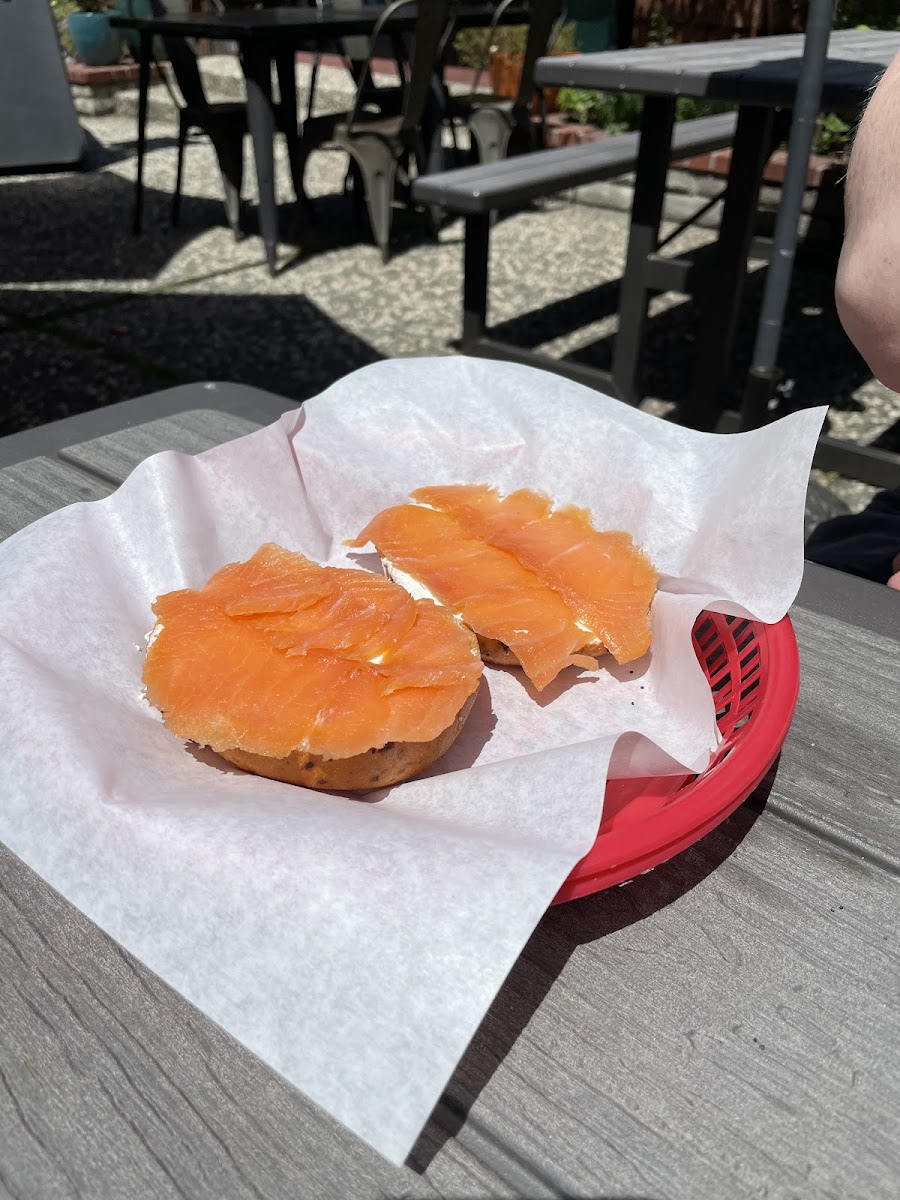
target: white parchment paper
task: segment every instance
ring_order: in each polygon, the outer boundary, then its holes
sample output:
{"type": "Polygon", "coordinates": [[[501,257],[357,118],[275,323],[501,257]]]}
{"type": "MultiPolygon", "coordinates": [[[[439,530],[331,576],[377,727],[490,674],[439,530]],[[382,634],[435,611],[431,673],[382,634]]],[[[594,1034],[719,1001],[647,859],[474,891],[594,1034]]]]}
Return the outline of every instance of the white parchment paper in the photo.
{"type": "Polygon", "coordinates": [[[612,759],[617,774],[702,769],[717,741],[710,694],[690,645],[696,613],[709,606],[774,622],[786,612],[801,582],[805,484],[824,409],[800,413],[756,432],[719,438],[673,426],[557,377],[516,365],[449,358],[385,362],[359,371],[267,429],[195,457],[166,452],[145,461],[108,500],[71,506],[32,525],[0,546],[0,839],[94,921],[305,1093],[394,1162],[404,1160],[464,1049],[544,909],[596,835],[610,758],[620,734],[633,732],[612,759]],[[416,485],[483,481],[507,490],[527,485],[590,508],[599,528],[628,528],[663,573],[650,656],[636,664],[565,676],[538,695],[515,670],[488,669],[464,736],[429,775],[360,802],[247,776],[171,736],[140,695],[142,653],[157,593],[201,584],[222,564],[247,557],[270,540],[340,566],[360,562],[341,546],[384,506],[403,501],[416,485]]]}

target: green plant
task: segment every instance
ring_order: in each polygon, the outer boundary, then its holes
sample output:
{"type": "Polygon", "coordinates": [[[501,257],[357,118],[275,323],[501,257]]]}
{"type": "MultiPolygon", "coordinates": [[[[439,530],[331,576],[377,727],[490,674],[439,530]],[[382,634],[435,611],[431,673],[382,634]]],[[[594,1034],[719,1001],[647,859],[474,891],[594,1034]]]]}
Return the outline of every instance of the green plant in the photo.
{"type": "Polygon", "coordinates": [[[602,92],[573,88],[562,88],[558,96],[559,110],[582,124],[592,124],[613,134],[636,128],[639,124],[643,98],[639,95],[622,92],[602,92]]]}
{"type": "Polygon", "coordinates": [[[74,55],[74,49],[68,27],[68,16],[73,12],[79,11],[77,0],[51,0],[51,6],[61,46],[64,52],[69,55],[74,55]]]}
{"type": "MultiPolygon", "coordinates": [[[[474,69],[485,68],[488,64],[491,51],[510,54],[524,54],[528,31],[528,25],[502,25],[493,30],[482,28],[465,29],[458,32],[454,40],[454,46],[460,65],[474,69]]],[[[569,53],[577,50],[575,22],[569,22],[562,28],[556,41],[551,48],[554,52],[569,53]]]]}
{"type": "MultiPolygon", "coordinates": [[[[621,92],[601,92],[570,88],[560,90],[558,101],[560,110],[580,123],[596,125],[611,134],[639,128],[643,103],[641,95],[621,92]]],[[[719,102],[682,96],[676,103],[675,120],[681,121],[709,115],[727,110],[729,106],[719,102]]]]}
{"type": "Polygon", "coordinates": [[[647,46],[664,46],[672,43],[674,30],[658,7],[651,13],[647,42],[647,46]]]}
{"type": "Polygon", "coordinates": [[[819,122],[814,147],[815,151],[820,154],[833,156],[842,154],[848,151],[852,138],[853,128],[852,119],[844,119],[851,114],[840,114],[833,111],[825,114],[819,122]]]}
{"type": "Polygon", "coordinates": [[[835,28],[852,28],[861,26],[886,30],[894,30],[900,28],[900,14],[895,0],[838,0],[835,11],[834,24],[835,28]]]}
{"type": "Polygon", "coordinates": [[[726,103],[700,98],[682,96],[676,100],[675,121],[685,121],[713,115],[727,111],[732,107],[726,103]]]}
{"type": "Polygon", "coordinates": [[[454,38],[454,45],[460,65],[474,69],[487,67],[491,48],[513,53],[524,51],[527,34],[527,26],[503,26],[494,31],[483,28],[463,29],[454,38]]]}
{"type": "Polygon", "coordinates": [[[579,48],[577,41],[577,24],[573,21],[563,25],[555,41],[549,49],[554,53],[561,54],[572,53],[576,52],[579,48]]]}

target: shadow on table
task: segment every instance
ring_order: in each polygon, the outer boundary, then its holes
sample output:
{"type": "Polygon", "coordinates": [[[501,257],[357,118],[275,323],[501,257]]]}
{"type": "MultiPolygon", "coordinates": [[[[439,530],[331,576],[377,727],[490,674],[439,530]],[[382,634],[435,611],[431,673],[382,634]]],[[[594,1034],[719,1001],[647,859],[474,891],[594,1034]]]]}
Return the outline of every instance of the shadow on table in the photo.
{"type": "MultiPolygon", "coordinates": [[[[750,67],[723,69],[709,73],[705,95],[713,99],[723,98],[730,102],[746,100],[751,103],[758,100],[762,89],[769,103],[779,102],[789,107],[796,97],[797,81],[802,70],[803,58],[799,56],[760,62],[750,67]]],[[[828,106],[836,108],[857,108],[861,97],[868,93],[880,72],[870,60],[847,58],[829,57],[825,64],[824,87],[828,106]]]]}
{"type": "MultiPolygon", "coordinates": [[[[862,407],[851,393],[872,378],[871,372],[844,332],[834,307],[834,269],[811,270],[812,249],[808,250],[807,266],[800,265],[795,272],[787,309],[779,361],[786,378],[796,380],[789,406],[798,408],[827,404],[839,410],[859,411],[862,407]]],[[[690,391],[699,310],[693,300],[684,297],[647,320],[643,357],[645,394],[675,404],[690,391]]],[[[537,347],[552,340],[576,335],[592,323],[616,316],[621,280],[615,279],[492,326],[491,334],[499,340],[524,348],[537,347]]],[[[751,357],[766,274],[765,269],[756,269],[747,277],[732,359],[727,393],[732,404],[738,407],[751,357]]],[[[607,370],[612,366],[614,334],[610,333],[563,355],[563,359],[607,370]]],[[[712,261],[712,248],[702,248],[692,256],[700,269],[712,261]]]]}
{"type": "Polygon", "coordinates": [[[576,949],[633,925],[675,902],[714,872],[739,846],[763,810],[775,780],[778,766],[776,762],[751,797],[727,820],[692,847],[627,885],[549,909],[522,951],[445,1090],[443,1096],[406,1162],[418,1174],[425,1171],[441,1147],[463,1127],[471,1108],[546,997],[576,949]]]}

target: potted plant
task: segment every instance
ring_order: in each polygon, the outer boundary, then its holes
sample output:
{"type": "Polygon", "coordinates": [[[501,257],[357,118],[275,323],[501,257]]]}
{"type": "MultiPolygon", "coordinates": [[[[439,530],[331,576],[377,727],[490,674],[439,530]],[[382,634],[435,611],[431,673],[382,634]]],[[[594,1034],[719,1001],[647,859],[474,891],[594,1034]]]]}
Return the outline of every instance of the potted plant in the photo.
{"type": "Polygon", "coordinates": [[[107,0],[77,0],[77,10],[68,16],[68,26],[76,56],[80,61],[89,66],[105,66],[117,64],[121,60],[122,42],[121,34],[110,26],[107,0]]]}
{"type": "MultiPolygon", "coordinates": [[[[517,94],[524,61],[525,44],[527,37],[527,26],[511,26],[497,28],[495,44],[490,47],[490,69],[493,94],[498,97],[514,99],[517,94]]],[[[575,37],[575,24],[570,22],[563,27],[556,41],[548,51],[549,55],[570,55],[577,53],[575,37]]],[[[547,112],[556,112],[558,88],[549,88],[543,93],[547,112]]],[[[539,110],[537,95],[533,102],[534,112],[539,110]]]]}

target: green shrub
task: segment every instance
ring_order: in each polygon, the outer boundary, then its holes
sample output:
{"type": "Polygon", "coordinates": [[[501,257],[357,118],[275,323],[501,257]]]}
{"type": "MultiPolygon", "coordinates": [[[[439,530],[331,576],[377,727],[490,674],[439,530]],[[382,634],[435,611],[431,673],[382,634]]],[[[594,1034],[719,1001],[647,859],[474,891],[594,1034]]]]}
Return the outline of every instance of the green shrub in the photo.
{"type": "Polygon", "coordinates": [[[733,106],[729,104],[707,99],[682,96],[677,99],[675,117],[676,121],[685,121],[729,111],[733,106]]]}
{"type": "Polygon", "coordinates": [[[490,52],[492,45],[509,52],[521,52],[524,48],[527,31],[527,26],[506,26],[495,31],[496,36],[492,36],[491,30],[486,28],[472,28],[459,31],[454,40],[454,46],[460,65],[474,69],[487,67],[490,52]]]}
{"type": "Polygon", "coordinates": [[[829,112],[821,118],[818,126],[814,143],[814,151],[819,154],[835,156],[849,152],[850,144],[852,140],[854,123],[857,114],[829,112]]]}
{"type": "MultiPolygon", "coordinates": [[[[559,110],[581,123],[596,125],[611,134],[639,128],[644,98],[638,94],[623,92],[602,92],[571,88],[560,89],[558,100],[559,110]]],[[[728,110],[728,105],[713,101],[681,96],[676,102],[675,120],[679,121],[692,119],[728,110]]]]}
{"type": "Polygon", "coordinates": [[[556,40],[550,48],[553,53],[572,53],[579,49],[577,38],[577,27],[575,22],[568,22],[562,28],[556,40]]]}
{"type": "Polygon", "coordinates": [[[557,103],[560,111],[582,124],[592,124],[613,134],[638,127],[642,106],[642,97],[636,94],[621,92],[606,92],[575,88],[564,88],[559,91],[557,103]]]}
{"type": "Polygon", "coordinates": [[[834,28],[853,28],[863,26],[877,29],[892,30],[900,29],[900,17],[896,0],[838,0],[835,11],[834,28]]]}
{"type": "MultiPolygon", "coordinates": [[[[502,53],[524,53],[528,31],[528,25],[499,26],[493,32],[488,28],[473,28],[460,30],[453,41],[459,63],[463,66],[475,69],[487,67],[492,48],[502,53]]],[[[565,24],[551,50],[566,53],[577,49],[575,22],[565,24]]]]}
{"type": "Polygon", "coordinates": [[[74,56],[74,49],[68,27],[67,19],[70,14],[79,10],[80,6],[77,0],[51,0],[51,6],[61,45],[65,53],[74,56]]]}

